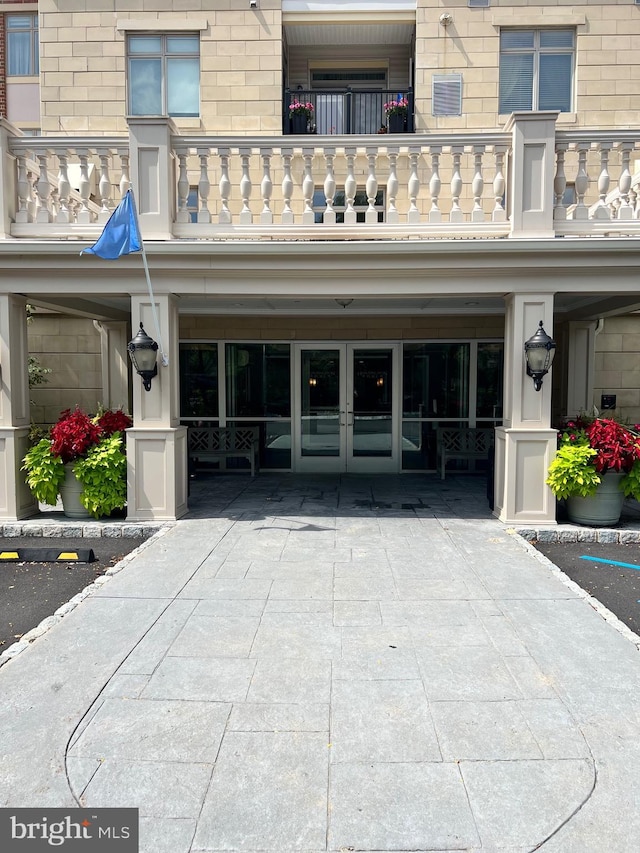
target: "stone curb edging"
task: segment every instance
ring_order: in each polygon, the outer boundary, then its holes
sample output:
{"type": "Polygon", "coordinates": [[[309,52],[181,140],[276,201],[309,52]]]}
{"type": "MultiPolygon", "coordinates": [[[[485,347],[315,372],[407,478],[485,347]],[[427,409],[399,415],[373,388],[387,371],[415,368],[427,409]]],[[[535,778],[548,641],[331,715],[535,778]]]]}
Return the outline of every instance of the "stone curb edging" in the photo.
{"type": "Polygon", "coordinates": [[[552,528],[514,528],[514,532],[530,543],[538,542],[553,543],[574,543],[579,542],[613,544],[640,544],[640,530],[634,529],[622,530],[606,528],[582,528],[557,526],[552,528]]]}
{"type": "Polygon", "coordinates": [[[73,537],[82,538],[147,538],[172,522],[142,522],[138,523],[124,522],[69,522],[63,523],[35,521],[0,523],[0,538],[24,537],[45,538],[69,538],[73,537]]]}
{"type": "MultiPolygon", "coordinates": [[[[640,637],[634,632],[600,601],[589,594],[548,558],[534,547],[530,540],[523,536],[521,530],[511,528],[506,531],[530,554],[551,571],[562,583],[590,605],[597,613],[619,633],[628,640],[640,651],[640,637]]],[[[615,539],[549,539],[544,539],[537,537],[537,541],[556,542],[596,541],[609,543],[622,541],[615,539]]],[[[638,538],[624,541],[636,542],[640,541],[640,531],[601,531],[581,529],[573,532],[578,533],[600,533],[604,532],[621,534],[628,533],[635,533],[638,538]]],[[[550,533],[555,531],[546,531],[550,533]]]]}
{"type": "MultiPolygon", "coordinates": [[[[2,526],[4,537],[16,536],[67,537],[99,538],[101,534],[96,534],[92,528],[101,527],[103,536],[118,538],[141,538],[148,536],[135,549],[123,557],[118,563],[106,570],[106,572],[58,608],[54,613],[43,620],[0,654],[0,667],[17,656],[79,605],[86,598],[106,584],[115,575],[121,571],[139,554],[158,538],[174,527],[174,523],[168,522],[161,525],[156,524],[144,525],[70,525],[51,526],[51,528],[63,529],[65,533],[25,533],[24,528],[28,525],[14,524],[2,526]],[[137,535],[124,531],[133,528],[144,530],[144,532],[137,535]],[[7,533],[7,528],[22,528],[22,532],[7,533]],[[103,531],[119,526],[119,533],[103,531]],[[77,530],[90,530],[86,533],[77,532],[77,530]]],[[[43,525],[35,525],[30,529],[43,528],[43,525]]]]}

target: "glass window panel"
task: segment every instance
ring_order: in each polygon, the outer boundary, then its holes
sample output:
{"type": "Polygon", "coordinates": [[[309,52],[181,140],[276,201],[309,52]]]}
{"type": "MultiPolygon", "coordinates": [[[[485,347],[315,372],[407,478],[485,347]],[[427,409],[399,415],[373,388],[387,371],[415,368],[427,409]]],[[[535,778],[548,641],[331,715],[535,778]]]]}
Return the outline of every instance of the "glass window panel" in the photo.
{"type": "Polygon", "coordinates": [[[161,66],[161,59],[129,59],[129,66],[130,107],[132,115],[162,115],[161,66]]]}
{"type": "Polygon", "coordinates": [[[33,25],[37,26],[37,16],[27,15],[6,15],[6,23],[7,29],[30,29],[33,25]]]}
{"type": "Polygon", "coordinates": [[[30,31],[22,32],[7,32],[7,74],[10,76],[28,76],[33,74],[31,62],[31,41],[32,35],[30,31]]]}
{"type": "Polygon", "coordinates": [[[501,30],[500,41],[501,49],[513,49],[534,48],[534,30],[501,30]]]}
{"type": "Polygon", "coordinates": [[[162,41],[160,36],[130,36],[128,42],[128,50],[130,54],[138,54],[142,53],[149,54],[161,54],[162,48],[162,41]]]}
{"type": "Polygon", "coordinates": [[[302,350],[301,358],[301,456],[340,456],[340,415],[339,411],[340,399],[340,350],[302,350]]]}
{"type": "Polygon", "coordinates": [[[392,457],[392,436],[393,362],[392,351],[388,349],[362,349],[354,351],[353,380],[354,385],[353,414],[353,455],[363,457],[392,457]]]}
{"type": "MultiPolygon", "coordinates": [[[[488,418],[497,422],[501,422],[503,410],[503,358],[504,348],[502,343],[478,343],[477,379],[477,395],[476,412],[477,418],[488,418]]],[[[477,424],[481,426],[485,424],[477,424]]]]}
{"type": "Polygon", "coordinates": [[[267,417],[271,416],[290,417],[290,347],[286,344],[253,344],[235,343],[226,345],[226,390],[227,412],[230,417],[267,417]]]}
{"type": "Polygon", "coordinates": [[[219,414],[218,373],[218,354],[217,343],[181,343],[179,348],[180,356],[180,414],[182,418],[217,418],[219,414]]]}
{"type": "MultiPolygon", "coordinates": [[[[242,427],[258,427],[259,433],[259,469],[291,469],[291,423],[287,421],[256,421],[252,422],[244,421],[227,421],[227,426],[242,427]]],[[[224,466],[227,470],[240,469],[250,470],[250,464],[248,460],[227,458],[224,466]]]]}
{"type": "Polygon", "coordinates": [[[500,113],[508,113],[519,110],[532,110],[534,56],[530,54],[507,54],[500,57],[500,77],[499,108],[500,113]]]}
{"type": "Polygon", "coordinates": [[[559,110],[565,112],[571,111],[572,103],[572,78],[573,56],[569,54],[541,54],[540,59],[539,82],[539,98],[538,109],[543,110],[559,110]]]}
{"type": "Polygon", "coordinates": [[[540,45],[542,48],[549,47],[573,48],[574,44],[574,31],[569,29],[565,30],[550,29],[540,31],[540,45]]]}
{"type": "Polygon", "coordinates": [[[470,347],[468,343],[428,343],[424,344],[405,344],[403,352],[403,413],[405,417],[424,418],[468,418],[468,412],[470,347]]]}
{"type": "Polygon", "coordinates": [[[167,61],[167,96],[168,114],[172,116],[199,116],[199,59],[169,59],[167,61]]]}
{"type": "Polygon", "coordinates": [[[199,36],[167,36],[167,53],[172,54],[199,54],[199,36]]]}

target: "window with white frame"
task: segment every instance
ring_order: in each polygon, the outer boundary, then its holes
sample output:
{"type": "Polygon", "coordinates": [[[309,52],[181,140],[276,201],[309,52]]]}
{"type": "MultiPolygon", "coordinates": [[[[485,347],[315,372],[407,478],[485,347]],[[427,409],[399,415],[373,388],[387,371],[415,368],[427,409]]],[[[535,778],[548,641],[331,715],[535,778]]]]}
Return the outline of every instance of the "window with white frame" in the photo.
{"type": "Polygon", "coordinates": [[[500,35],[500,60],[499,113],[504,114],[515,111],[546,110],[572,111],[575,50],[575,31],[571,29],[554,29],[503,29],[500,35]]]}
{"type": "Polygon", "coordinates": [[[37,76],[39,72],[39,57],[38,16],[36,12],[27,14],[9,14],[5,16],[6,39],[6,70],[7,76],[37,76]]]}
{"type": "Polygon", "coordinates": [[[198,34],[182,33],[178,34],[141,34],[129,35],[127,42],[128,54],[128,75],[129,111],[131,115],[161,115],[177,117],[199,117],[200,85],[200,40],[198,34]]]}

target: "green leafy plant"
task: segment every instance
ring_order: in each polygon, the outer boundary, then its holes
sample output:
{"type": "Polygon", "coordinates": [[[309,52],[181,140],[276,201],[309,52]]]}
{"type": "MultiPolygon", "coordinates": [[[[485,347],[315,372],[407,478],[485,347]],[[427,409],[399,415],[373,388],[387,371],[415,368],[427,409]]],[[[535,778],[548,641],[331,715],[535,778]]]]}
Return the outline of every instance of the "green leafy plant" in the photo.
{"type": "Polygon", "coordinates": [[[587,497],[595,494],[603,476],[608,470],[624,474],[620,486],[625,495],[640,500],[640,434],[637,425],[630,427],[609,418],[589,418],[582,416],[568,422],[559,435],[559,444],[556,456],[549,468],[547,482],[556,497],[562,499],[573,497],[587,497]]]}
{"type": "Polygon", "coordinates": [[[55,504],[65,479],[65,465],[73,465],[73,471],[83,488],[80,500],[84,507],[96,518],[109,514],[116,509],[122,509],[126,502],[126,458],[123,445],[124,430],[132,425],[131,418],[122,411],[105,410],[92,418],[77,407],[73,412],[66,409],[50,432],[49,437],[42,439],[29,450],[24,458],[23,470],[27,472],[27,483],[36,500],[49,505],[55,504]]]}

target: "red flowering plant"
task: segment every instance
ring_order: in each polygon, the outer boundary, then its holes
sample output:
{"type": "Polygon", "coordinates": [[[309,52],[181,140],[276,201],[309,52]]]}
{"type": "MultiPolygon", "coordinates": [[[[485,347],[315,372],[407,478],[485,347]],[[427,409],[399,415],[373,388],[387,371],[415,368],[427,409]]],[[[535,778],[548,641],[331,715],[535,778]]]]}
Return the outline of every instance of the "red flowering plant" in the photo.
{"type": "Polygon", "coordinates": [[[74,474],[82,485],[81,503],[95,517],[109,514],[115,509],[123,508],[126,501],[126,457],[123,445],[124,431],[133,425],[131,418],[121,410],[104,410],[92,418],[78,407],[73,411],[66,409],[51,430],[48,438],[43,438],[29,450],[24,459],[23,470],[27,471],[27,484],[38,501],[48,505],[55,505],[66,476],[65,465],[72,465],[74,474]]]}
{"type": "Polygon", "coordinates": [[[628,426],[614,419],[582,415],[567,422],[558,435],[559,443],[556,456],[550,467],[547,482],[556,496],[561,499],[578,496],[587,497],[595,493],[603,475],[610,471],[623,474],[620,487],[625,495],[640,500],[640,425],[628,426]]]}

